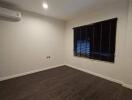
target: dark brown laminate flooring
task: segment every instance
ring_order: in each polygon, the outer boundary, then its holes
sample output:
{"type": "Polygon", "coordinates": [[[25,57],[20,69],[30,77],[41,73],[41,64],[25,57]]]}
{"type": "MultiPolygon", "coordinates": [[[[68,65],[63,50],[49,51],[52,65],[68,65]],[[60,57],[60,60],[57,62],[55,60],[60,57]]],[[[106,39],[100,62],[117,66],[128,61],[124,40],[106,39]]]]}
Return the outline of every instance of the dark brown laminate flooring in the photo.
{"type": "Polygon", "coordinates": [[[120,84],[114,83],[103,79],[86,73],[80,71],[66,66],[63,66],[56,68],[40,72],[33,74],[28,75],[21,77],[8,80],[0,82],[0,100],[132,100],[132,90],[122,87],[120,84]]]}

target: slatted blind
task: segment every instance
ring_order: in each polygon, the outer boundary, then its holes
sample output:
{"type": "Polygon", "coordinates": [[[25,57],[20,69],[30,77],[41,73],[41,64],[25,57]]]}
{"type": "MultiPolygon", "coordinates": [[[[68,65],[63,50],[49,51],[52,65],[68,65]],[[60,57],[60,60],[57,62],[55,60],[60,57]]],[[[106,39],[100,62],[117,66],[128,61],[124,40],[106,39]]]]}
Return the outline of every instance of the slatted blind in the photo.
{"type": "Polygon", "coordinates": [[[112,18],[114,19],[111,19],[95,23],[88,25],[73,28],[74,30],[74,55],[77,56],[82,57],[86,57],[92,59],[101,60],[105,61],[114,62],[115,54],[116,31],[117,22],[117,18],[112,18]]]}

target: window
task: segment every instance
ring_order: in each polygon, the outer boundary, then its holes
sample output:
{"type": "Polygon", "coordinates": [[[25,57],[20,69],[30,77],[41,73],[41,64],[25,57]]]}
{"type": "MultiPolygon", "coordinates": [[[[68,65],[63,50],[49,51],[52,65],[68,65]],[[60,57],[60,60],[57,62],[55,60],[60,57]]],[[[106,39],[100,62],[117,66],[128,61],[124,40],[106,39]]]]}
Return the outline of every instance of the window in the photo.
{"type": "Polygon", "coordinates": [[[115,54],[115,50],[116,34],[117,18],[112,19],[108,20],[107,20],[100,22],[88,25],[73,28],[74,30],[74,55],[77,56],[82,57],[86,57],[92,59],[101,60],[110,62],[114,62],[115,54]]]}

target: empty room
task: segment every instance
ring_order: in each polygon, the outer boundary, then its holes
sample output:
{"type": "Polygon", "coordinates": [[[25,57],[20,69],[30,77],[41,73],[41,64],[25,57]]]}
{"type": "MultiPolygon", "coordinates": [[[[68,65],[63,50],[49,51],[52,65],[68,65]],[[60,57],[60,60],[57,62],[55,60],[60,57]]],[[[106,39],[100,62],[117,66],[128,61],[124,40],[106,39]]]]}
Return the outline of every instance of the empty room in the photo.
{"type": "Polygon", "coordinates": [[[0,0],[0,100],[132,100],[132,0],[0,0]]]}

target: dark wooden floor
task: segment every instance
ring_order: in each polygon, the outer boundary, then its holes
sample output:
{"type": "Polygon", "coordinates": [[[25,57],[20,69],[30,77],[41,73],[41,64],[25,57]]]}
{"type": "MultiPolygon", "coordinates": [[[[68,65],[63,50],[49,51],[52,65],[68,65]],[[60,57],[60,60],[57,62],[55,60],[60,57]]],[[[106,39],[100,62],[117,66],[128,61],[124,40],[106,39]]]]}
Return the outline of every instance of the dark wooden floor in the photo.
{"type": "Polygon", "coordinates": [[[55,68],[50,70],[44,71],[37,73],[17,78],[12,79],[5,81],[0,82],[0,100],[132,100],[132,90],[130,90],[121,86],[120,84],[114,83],[85,73],[71,68],[69,67],[63,66],[61,67],[55,68]]]}

